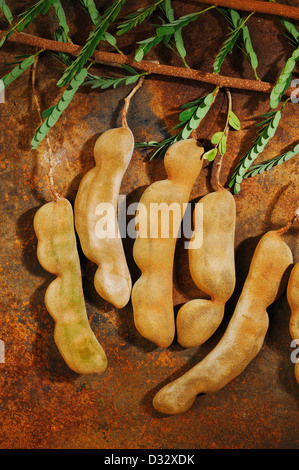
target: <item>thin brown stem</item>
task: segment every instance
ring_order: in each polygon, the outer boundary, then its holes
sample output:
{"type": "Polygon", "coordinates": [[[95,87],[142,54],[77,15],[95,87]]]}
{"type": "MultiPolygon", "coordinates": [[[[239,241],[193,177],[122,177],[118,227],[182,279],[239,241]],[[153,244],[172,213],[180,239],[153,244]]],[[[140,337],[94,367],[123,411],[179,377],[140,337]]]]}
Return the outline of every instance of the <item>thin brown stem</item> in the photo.
{"type": "MultiPolygon", "coordinates": [[[[113,53],[96,50],[93,56],[94,61],[106,65],[119,68],[122,64],[126,64],[141,71],[164,76],[188,79],[204,83],[209,83],[221,87],[226,87],[232,89],[239,89],[267,93],[271,93],[274,84],[267,82],[229,77],[213,73],[203,72],[190,68],[165,65],[156,63],[152,61],[143,60],[137,63],[131,58],[123,54],[113,53]]],[[[16,32],[7,40],[10,42],[29,45],[45,50],[68,53],[75,56],[81,51],[81,46],[69,43],[64,43],[38,37],[23,33],[16,32]]],[[[285,92],[285,95],[290,96],[293,90],[290,86],[285,92]]],[[[0,31],[0,35],[5,33],[5,31],[0,31]]]]}
{"type": "Polygon", "coordinates": [[[285,233],[292,227],[298,229],[299,227],[299,205],[297,209],[295,212],[295,213],[292,218],[285,226],[280,229],[279,228],[276,232],[280,235],[284,234],[285,233]]]}
{"type": "Polygon", "coordinates": [[[122,112],[121,119],[122,127],[129,128],[127,121],[127,116],[130,104],[130,102],[132,98],[138,90],[143,84],[144,80],[144,76],[141,76],[138,81],[138,82],[125,99],[125,103],[122,112]]]}
{"type": "MultiPolygon", "coordinates": [[[[226,94],[227,94],[228,104],[227,118],[223,134],[225,139],[227,140],[228,135],[229,131],[229,115],[232,108],[232,97],[230,92],[228,88],[225,88],[226,94]]],[[[219,160],[216,165],[217,167],[215,178],[216,178],[216,182],[218,189],[224,189],[224,188],[220,181],[220,176],[224,155],[225,154],[221,154],[219,160]]]]}
{"type": "MultiPolygon", "coordinates": [[[[53,174],[53,153],[51,144],[48,136],[46,136],[46,140],[48,148],[48,152],[49,156],[48,158],[49,164],[49,169],[48,173],[49,185],[50,191],[54,198],[54,200],[60,199],[60,195],[58,193],[55,189],[53,174]]],[[[32,92],[35,103],[38,113],[41,125],[43,122],[42,114],[38,97],[36,90],[36,73],[38,61],[38,56],[36,56],[35,61],[32,67],[32,92]]]]}

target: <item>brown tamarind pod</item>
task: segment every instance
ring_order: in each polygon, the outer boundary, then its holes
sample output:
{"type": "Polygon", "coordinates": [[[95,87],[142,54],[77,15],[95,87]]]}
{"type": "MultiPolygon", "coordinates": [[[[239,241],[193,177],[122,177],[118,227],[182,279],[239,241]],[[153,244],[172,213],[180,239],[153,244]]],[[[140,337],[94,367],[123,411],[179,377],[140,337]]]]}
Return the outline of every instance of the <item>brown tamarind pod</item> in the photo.
{"type": "Polygon", "coordinates": [[[134,260],[141,271],[141,276],[134,285],[132,291],[132,300],[135,325],[140,334],[160,347],[167,347],[172,343],[175,332],[175,326],[173,306],[173,270],[174,256],[177,237],[177,231],[173,230],[174,226],[179,227],[183,217],[185,209],[184,204],[188,203],[192,188],[202,167],[202,161],[203,150],[194,139],[188,139],[176,143],[169,147],[165,156],[164,163],[167,174],[167,179],[155,182],[146,189],[141,198],[137,210],[137,231],[141,232],[142,227],[146,227],[146,233],[142,235],[138,233],[133,249],[134,260]],[[154,217],[150,209],[160,204],[166,206],[169,210],[162,214],[160,218],[154,217]],[[169,226],[169,233],[163,238],[163,226],[169,226]],[[176,210],[170,210],[173,203],[176,210]]]}
{"type": "Polygon", "coordinates": [[[274,302],[281,291],[281,284],[286,283],[285,276],[293,261],[292,253],[290,249],[282,239],[279,231],[270,231],[262,237],[255,250],[247,277],[233,315],[225,332],[218,344],[203,360],[180,377],[162,388],[155,396],[153,402],[154,407],[159,411],[166,414],[174,414],[183,413],[191,407],[197,395],[201,393],[214,393],[222,388],[241,373],[259,352],[263,344],[268,328],[269,318],[266,310],[268,306],[274,302]]]}
{"type": "MultiPolygon", "coordinates": [[[[290,334],[292,338],[296,343],[299,347],[299,262],[297,262],[293,268],[290,275],[288,283],[287,292],[287,297],[291,310],[291,314],[289,326],[290,334]]],[[[295,376],[298,383],[299,383],[299,361],[297,360],[295,367],[295,376]]]]}
{"type": "Polygon", "coordinates": [[[72,207],[67,199],[61,198],[56,201],[50,202],[42,206],[37,212],[34,219],[34,228],[38,240],[37,253],[39,261],[45,270],[57,276],[55,280],[51,282],[46,291],[45,298],[46,307],[55,322],[54,338],[57,346],[62,356],[70,368],[80,374],[103,373],[107,366],[107,360],[104,350],[97,340],[89,325],[83,294],[80,263],[77,250],[72,207]]]}
{"type": "Polygon", "coordinates": [[[216,191],[208,194],[201,198],[197,204],[202,206],[202,218],[194,217],[194,233],[190,241],[190,247],[197,234],[198,230],[202,230],[202,244],[198,248],[188,249],[190,271],[193,281],[200,290],[209,295],[211,299],[194,299],[182,306],[178,313],[177,320],[177,332],[178,342],[184,347],[192,347],[200,345],[209,339],[216,330],[223,319],[225,304],[232,294],[235,287],[235,264],[234,249],[236,214],[235,200],[231,193],[222,187],[216,191]]]}
{"type": "Polygon", "coordinates": [[[110,302],[117,308],[122,308],[128,303],[131,293],[131,278],[126,259],[121,238],[119,234],[117,219],[117,208],[119,192],[122,179],[131,159],[134,147],[134,136],[129,128],[121,127],[106,131],[97,139],[94,149],[95,167],[88,171],[81,181],[75,201],[74,209],[76,230],[78,234],[83,252],[87,258],[98,266],[94,280],[95,289],[102,298],[110,302]],[[97,226],[101,218],[96,208],[109,204],[114,211],[114,235],[100,238],[97,232],[97,226]]]}

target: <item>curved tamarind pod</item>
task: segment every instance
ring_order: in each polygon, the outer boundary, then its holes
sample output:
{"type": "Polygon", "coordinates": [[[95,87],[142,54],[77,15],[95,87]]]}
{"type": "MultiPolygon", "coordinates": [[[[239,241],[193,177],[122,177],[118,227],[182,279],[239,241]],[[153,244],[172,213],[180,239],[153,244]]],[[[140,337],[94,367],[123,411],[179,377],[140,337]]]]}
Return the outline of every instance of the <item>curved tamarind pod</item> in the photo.
{"type": "Polygon", "coordinates": [[[100,374],[104,372],[107,366],[107,359],[104,351],[90,328],[86,311],[82,286],[80,262],[77,250],[72,207],[67,199],[62,198],[44,205],[37,211],[34,220],[34,228],[38,240],[37,251],[38,259],[43,268],[58,277],[49,285],[46,291],[45,298],[46,307],[55,322],[54,338],[59,351],[70,368],[80,374],[96,373],[100,374]]]}
{"type": "Polygon", "coordinates": [[[161,347],[167,347],[172,343],[175,332],[173,305],[173,267],[175,248],[178,231],[185,209],[184,204],[188,203],[191,191],[202,166],[203,148],[199,146],[194,139],[180,141],[170,146],[165,155],[164,163],[167,174],[167,179],[155,182],[146,189],[141,198],[137,210],[137,216],[139,232],[146,226],[146,234],[138,233],[133,249],[134,260],[141,271],[141,276],[134,285],[132,291],[132,300],[135,325],[140,334],[161,347]],[[154,207],[158,207],[159,204],[164,205],[170,210],[173,203],[174,210],[162,215],[159,221],[151,212],[154,207]],[[163,238],[163,227],[169,226],[169,235],[163,238]],[[156,236],[152,236],[156,229],[156,236]]]}
{"type": "Polygon", "coordinates": [[[232,294],[235,287],[235,270],[234,247],[236,214],[235,199],[229,191],[223,188],[202,197],[197,204],[203,204],[202,220],[194,216],[194,233],[190,241],[191,245],[199,230],[203,230],[201,247],[188,250],[190,272],[194,282],[199,289],[210,296],[212,300],[200,299],[194,299],[182,306],[178,313],[177,320],[177,330],[178,342],[184,347],[190,347],[199,346],[209,339],[216,330],[223,319],[225,304],[232,294]]]}
{"type": "Polygon", "coordinates": [[[118,229],[117,216],[117,205],[121,181],[131,159],[134,147],[134,138],[132,132],[127,128],[122,127],[109,130],[103,133],[97,140],[94,148],[95,166],[82,178],[75,201],[74,209],[75,215],[75,225],[80,241],[82,249],[86,257],[98,266],[94,280],[95,289],[101,297],[108,301],[118,308],[124,307],[129,302],[131,291],[131,278],[118,229]],[[102,217],[96,212],[100,203],[104,208],[106,203],[115,213],[113,236],[108,235],[104,238],[98,238],[96,228],[102,217]]]}
{"type": "Polygon", "coordinates": [[[280,234],[275,231],[270,231],[263,236],[257,246],[253,256],[248,274],[232,318],[222,338],[213,350],[200,362],[179,378],[163,387],[154,397],[153,404],[158,411],[168,414],[175,414],[182,413],[190,408],[199,393],[213,393],[219,390],[236,377],[243,371],[258,353],[262,347],[267,330],[269,321],[266,309],[277,297],[281,289],[281,283],[285,283],[285,275],[293,260],[292,252],[282,239],[280,234]]]}
{"type": "MultiPolygon", "coordinates": [[[[293,268],[290,275],[288,283],[287,292],[287,297],[291,310],[291,314],[289,326],[290,333],[292,338],[297,344],[299,347],[299,262],[297,262],[293,268]]],[[[297,361],[295,365],[295,376],[298,383],[299,383],[299,361],[297,361]]]]}

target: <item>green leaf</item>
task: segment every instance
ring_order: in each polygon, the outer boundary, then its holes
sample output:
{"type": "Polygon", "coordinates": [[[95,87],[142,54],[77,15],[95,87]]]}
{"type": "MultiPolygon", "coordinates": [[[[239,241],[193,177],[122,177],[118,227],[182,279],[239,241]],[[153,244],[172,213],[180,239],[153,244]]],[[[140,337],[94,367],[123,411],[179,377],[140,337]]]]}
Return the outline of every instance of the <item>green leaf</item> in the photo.
{"type": "MultiPolygon", "coordinates": [[[[248,27],[245,25],[245,21],[243,21],[240,15],[237,11],[230,8],[219,8],[218,6],[217,10],[221,12],[226,18],[229,22],[233,30],[238,30],[236,29],[241,28],[241,35],[237,36],[237,40],[241,39],[240,40],[243,44],[248,57],[255,74],[256,78],[258,78],[257,75],[256,70],[258,66],[258,61],[256,53],[254,52],[248,27]]],[[[232,48],[225,53],[225,47],[222,52],[225,56],[220,56],[220,60],[224,59],[227,54],[227,53],[231,53],[232,48]]],[[[234,37],[231,37],[234,46],[235,42],[234,37]]]]}
{"type": "Polygon", "coordinates": [[[290,159],[299,154],[299,144],[297,144],[293,149],[278,156],[260,163],[261,164],[254,165],[245,173],[244,178],[247,178],[255,176],[258,174],[262,174],[263,172],[268,171],[274,167],[280,165],[286,161],[290,160],[290,159]]]}
{"type": "Polygon", "coordinates": [[[60,1],[61,0],[54,0],[52,4],[56,14],[59,21],[59,26],[64,30],[67,35],[69,31],[69,28],[66,19],[65,13],[60,1]]]}
{"type": "Polygon", "coordinates": [[[126,16],[124,22],[117,26],[118,30],[117,35],[119,35],[123,34],[127,32],[138,25],[139,25],[149,17],[152,15],[152,14],[156,9],[158,5],[163,0],[160,0],[154,4],[144,8],[140,8],[136,11],[126,16]]]}
{"type": "Polygon", "coordinates": [[[223,136],[223,132],[218,132],[214,134],[211,139],[211,143],[214,145],[218,145],[223,136]]]}
{"type": "Polygon", "coordinates": [[[235,113],[231,110],[230,109],[229,116],[229,122],[230,126],[234,128],[235,130],[239,130],[241,129],[241,125],[239,120],[235,113]]]}
{"type": "Polygon", "coordinates": [[[23,61],[13,68],[12,71],[5,75],[2,79],[3,82],[5,87],[6,87],[10,84],[15,80],[34,63],[36,57],[41,51],[39,53],[28,57],[23,61]]]}
{"type": "Polygon", "coordinates": [[[81,5],[86,12],[88,14],[89,14],[91,20],[94,26],[96,26],[99,22],[101,20],[101,16],[93,0],[80,0],[81,5]]]}
{"type": "Polygon", "coordinates": [[[223,133],[223,136],[220,141],[219,144],[219,148],[218,146],[220,154],[223,156],[226,152],[227,144],[226,137],[223,133]]]}
{"type": "Polygon", "coordinates": [[[74,96],[80,86],[84,81],[88,73],[87,69],[82,69],[72,80],[70,84],[63,94],[63,95],[59,102],[48,110],[44,111],[44,116],[46,112],[47,118],[41,125],[37,130],[31,142],[31,148],[36,149],[41,141],[44,139],[51,127],[55,125],[62,113],[70,103],[74,96]]]}
{"type": "Polygon", "coordinates": [[[88,39],[75,60],[66,70],[61,78],[56,85],[60,86],[64,86],[78,73],[82,70],[89,57],[91,57],[111,22],[116,18],[122,6],[125,2],[125,0],[116,0],[106,11],[102,18],[100,22],[96,27],[95,30],[90,32],[88,39]]]}
{"type": "Polygon", "coordinates": [[[218,152],[217,148],[214,148],[208,151],[203,154],[203,158],[210,162],[214,160],[216,157],[218,152]]]}
{"type": "MultiPolygon", "coordinates": [[[[287,61],[276,83],[271,92],[270,99],[270,108],[274,109],[278,106],[286,90],[290,84],[293,70],[295,66],[295,60],[292,55],[287,61]]],[[[299,47],[298,50],[299,52],[299,47]]]]}
{"type": "MultiPolygon", "coordinates": [[[[274,114],[272,112],[270,121],[262,128],[258,134],[258,136],[252,146],[241,159],[239,163],[235,169],[231,180],[228,187],[234,187],[235,194],[237,193],[241,183],[244,178],[247,171],[252,164],[255,159],[263,152],[266,146],[269,141],[274,135],[276,131],[280,121],[281,117],[281,110],[277,110],[274,114]]],[[[262,117],[266,117],[265,113],[262,117]]],[[[268,115],[271,113],[267,113],[268,115]]]]}
{"type": "Polygon", "coordinates": [[[11,25],[13,21],[13,16],[10,10],[5,1],[6,0],[0,0],[0,9],[3,13],[6,19],[9,23],[11,25]]]}

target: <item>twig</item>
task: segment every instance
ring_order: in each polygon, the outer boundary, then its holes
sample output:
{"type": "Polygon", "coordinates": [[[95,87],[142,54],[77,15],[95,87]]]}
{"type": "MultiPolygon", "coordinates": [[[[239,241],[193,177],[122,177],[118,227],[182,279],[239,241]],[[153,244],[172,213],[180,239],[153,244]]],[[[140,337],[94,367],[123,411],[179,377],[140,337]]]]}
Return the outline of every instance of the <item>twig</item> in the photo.
{"type": "MultiPolygon", "coordinates": [[[[112,53],[96,50],[93,57],[95,61],[109,66],[117,67],[122,64],[126,64],[145,72],[172,77],[183,78],[211,84],[222,87],[247,90],[267,93],[271,93],[274,84],[261,81],[236,78],[224,76],[213,73],[206,73],[195,69],[158,64],[151,61],[143,60],[137,63],[133,58],[115,53],[112,53]]],[[[22,33],[17,32],[8,39],[8,41],[21,44],[25,44],[44,49],[59,52],[63,52],[76,55],[80,52],[81,46],[69,43],[65,43],[46,39],[22,33]]],[[[290,96],[292,92],[292,88],[290,87],[285,91],[285,95],[290,96]]],[[[0,30],[0,34],[6,32],[0,30]]]]}
{"type": "Polygon", "coordinates": [[[292,218],[285,226],[280,229],[279,228],[276,232],[280,235],[284,234],[285,233],[292,227],[293,227],[298,230],[299,226],[299,205],[298,207],[295,212],[295,213],[292,218]]]}
{"type": "MultiPolygon", "coordinates": [[[[267,14],[278,16],[281,16],[298,20],[299,18],[299,8],[297,7],[290,6],[277,3],[269,3],[265,1],[255,0],[198,0],[204,4],[210,4],[245,11],[267,14]]],[[[186,3],[186,0],[183,1],[186,3]]]]}
{"type": "Polygon", "coordinates": [[[129,109],[131,99],[138,90],[143,84],[144,80],[144,76],[143,76],[139,78],[138,82],[127,97],[125,99],[125,104],[122,111],[121,119],[122,127],[128,128],[127,118],[127,114],[129,109]]]}
{"type": "MultiPolygon", "coordinates": [[[[229,118],[230,112],[232,109],[232,97],[230,92],[227,87],[225,89],[228,100],[228,107],[227,116],[224,133],[224,137],[226,140],[228,135],[229,129],[229,118]]],[[[221,155],[219,160],[216,165],[217,166],[216,175],[215,175],[217,187],[220,189],[224,189],[224,188],[220,181],[220,176],[222,165],[224,154],[225,153],[221,154],[219,155],[221,155]]]]}
{"type": "MultiPolygon", "coordinates": [[[[48,136],[46,136],[47,146],[48,146],[49,160],[49,172],[48,170],[49,186],[50,190],[53,196],[56,201],[60,199],[60,195],[58,193],[55,189],[53,174],[53,153],[51,144],[48,136]]],[[[38,60],[38,56],[36,56],[35,61],[32,67],[32,88],[33,96],[36,106],[41,123],[43,123],[43,120],[40,106],[37,94],[35,85],[36,81],[36,72],[38,60]]]]}

